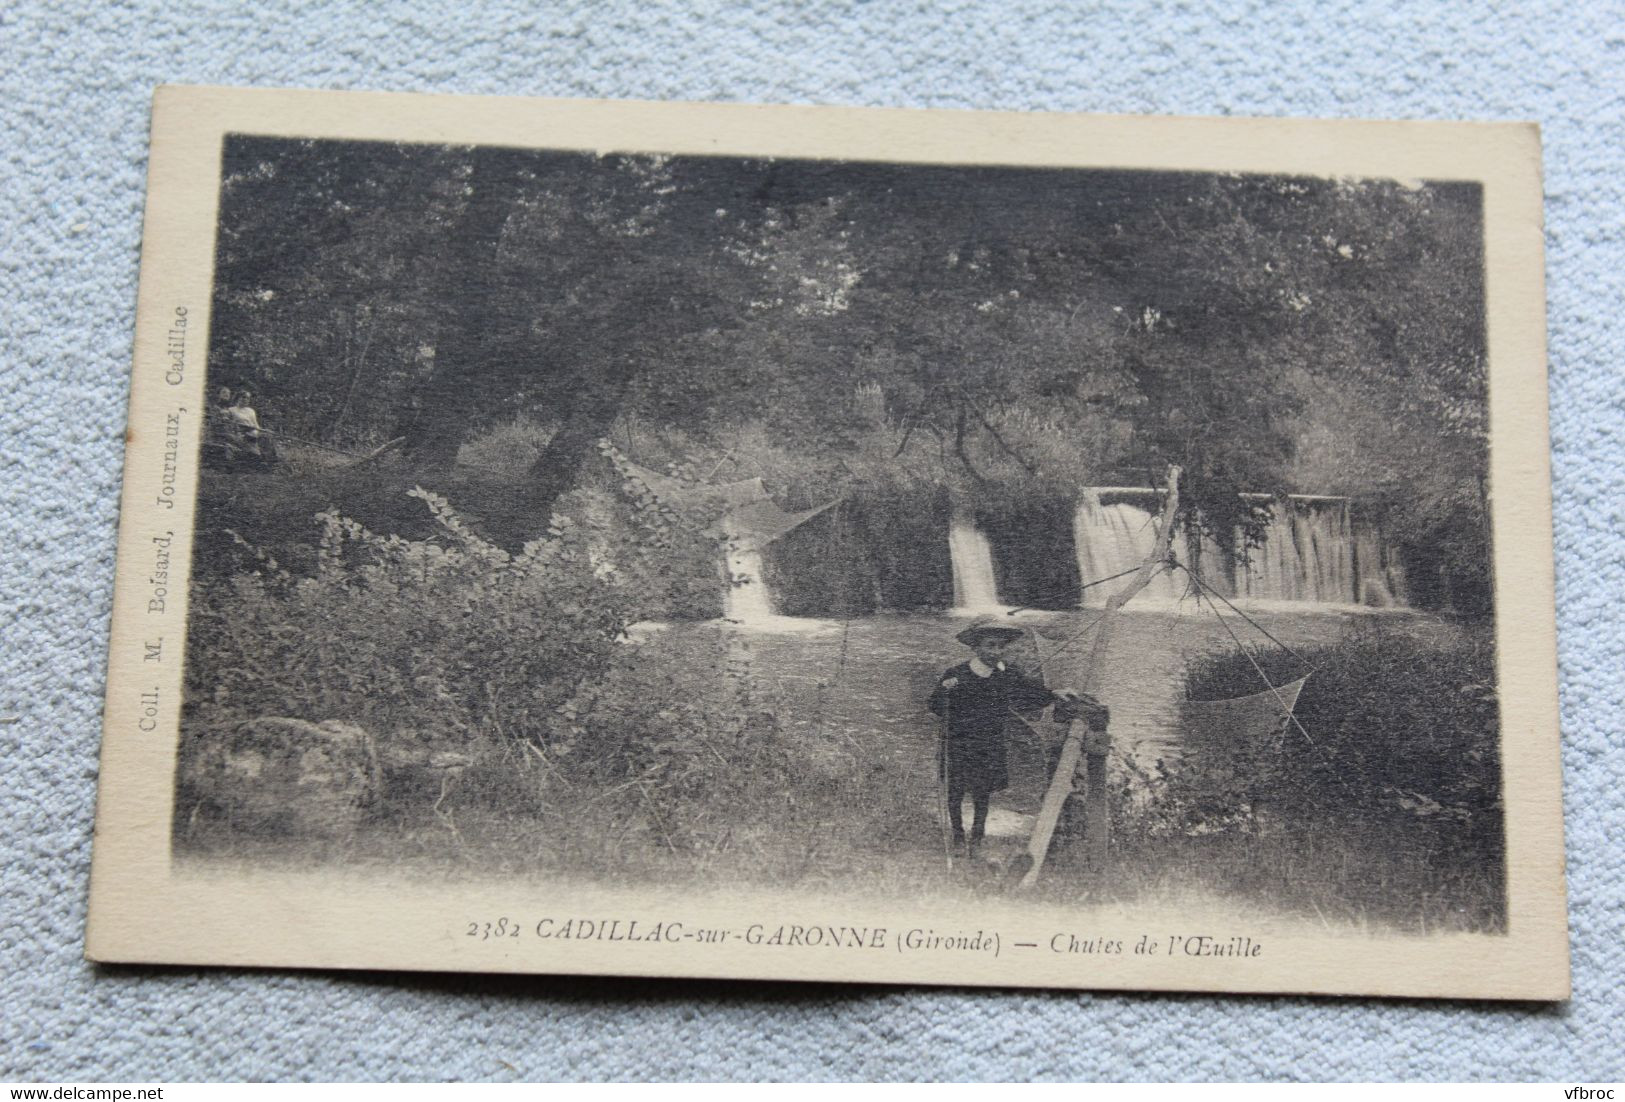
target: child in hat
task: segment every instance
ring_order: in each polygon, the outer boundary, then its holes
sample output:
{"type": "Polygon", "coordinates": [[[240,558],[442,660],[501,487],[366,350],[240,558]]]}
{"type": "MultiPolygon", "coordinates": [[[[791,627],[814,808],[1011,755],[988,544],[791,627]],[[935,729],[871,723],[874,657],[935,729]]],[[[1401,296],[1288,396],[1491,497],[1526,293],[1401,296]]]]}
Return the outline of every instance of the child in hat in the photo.
{"type": "Polygon", "coordinates": [[[968,793],[973,801],[974,816],[967,853],[974,856],[983,838],[991,794],[1008,786],[1005,724],[1012,713],[1035,711],[1057,700],[1077,699],[1077,694],[1068,689],[1052,691],[1004,660],[1005,650],[1024,633],[1021,629],[996,621],[982,621],[958,633],[957,640],[974,650],[972,659],[948,669],[939,679],[928,708],[943,720],[942,767],[945,771],[950,821],[955,848],[965,844],[961,804],[968,793]]]}

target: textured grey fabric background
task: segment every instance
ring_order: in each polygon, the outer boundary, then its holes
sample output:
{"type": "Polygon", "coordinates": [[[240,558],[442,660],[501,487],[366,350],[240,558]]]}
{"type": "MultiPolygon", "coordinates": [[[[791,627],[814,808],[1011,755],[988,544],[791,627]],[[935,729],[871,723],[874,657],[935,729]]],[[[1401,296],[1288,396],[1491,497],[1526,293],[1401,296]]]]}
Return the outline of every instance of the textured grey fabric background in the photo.
{"type": "Polygon", "coordinates": [[[0,1078],[40,1080],[246,1078],[971,1078],[1625,1078],[1621,987],[1622,844],[1610,837],[1625,771],[1609,744],[1621,735],[1625,496],[1616,472],[1625,456],[1621,161],[1625,143],[1625,8],[1616,3],[1520,3],[1497,15],[1467,4],[1118,4],[1111,10],[1061,3],[596,4],[434,3],[350,5],[22,2],[0,10],[0,216],[0,368],[4,373],[0,587],[6,607],[0,732],[5,891],[0,926],[0,1078]],[[151,89],[166,82],[611,97],[1157,113],[1535,119],[1545,127],[1558,597],[1575,998],[1563,1007],[1331,1000],[1104,995],[92,968],[80,960],[151,89]]]}

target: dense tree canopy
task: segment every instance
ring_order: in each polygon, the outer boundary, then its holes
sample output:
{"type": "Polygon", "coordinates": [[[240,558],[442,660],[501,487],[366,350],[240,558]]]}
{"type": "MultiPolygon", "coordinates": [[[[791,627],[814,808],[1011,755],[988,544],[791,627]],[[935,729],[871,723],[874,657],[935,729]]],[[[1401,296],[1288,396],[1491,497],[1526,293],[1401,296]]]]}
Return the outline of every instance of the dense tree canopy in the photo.
{"type": "Polygon", "coordinates": [[[1235,491],[1331,490],[1325,481],[1352,472],[1364,491],[1401,493],[1405,479],[1448,472],[1429,494],[1471,504],[1463,485],[1482,491],[1486,389],[1479,192],[1471,185],[1230,175],[631,156],[232,137],[226,147],[210,372],[217,384],[252,388],[266,425],[289,436],[343,448],[402,436],[418,474],[451,467],[473,432],[523,413],[551,432],[518,492],[523,513],[535,518],[576,482],[598,439],[636,423],[666,437],[671,462],[749,455],[791,497],[800,482],[924,482],[994,499],[1020,483],[1060,487],[1125,478],[1155,483],[1170,463],[1185,469],[1187,510],[1221,534],[1253,519],[1235,491]]]}

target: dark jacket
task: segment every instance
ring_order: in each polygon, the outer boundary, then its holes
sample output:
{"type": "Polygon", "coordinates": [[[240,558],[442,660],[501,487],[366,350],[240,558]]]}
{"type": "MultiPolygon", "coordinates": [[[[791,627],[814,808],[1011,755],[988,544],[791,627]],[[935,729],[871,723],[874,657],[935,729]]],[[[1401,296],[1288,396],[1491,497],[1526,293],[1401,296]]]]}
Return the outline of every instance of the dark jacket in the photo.
{"type": "Polygon", "coordinates": [[[1058,698],[1039,682],[1026,677],[1020,670],[1006,663],[986,678],[977,676],[968,661],[945,671],[938,679],[927,707],[944,720],[947,777],[950,789],[992,793],[1008,786],[1005,726],[1012,713],[1036,711],[1058,698]]]}

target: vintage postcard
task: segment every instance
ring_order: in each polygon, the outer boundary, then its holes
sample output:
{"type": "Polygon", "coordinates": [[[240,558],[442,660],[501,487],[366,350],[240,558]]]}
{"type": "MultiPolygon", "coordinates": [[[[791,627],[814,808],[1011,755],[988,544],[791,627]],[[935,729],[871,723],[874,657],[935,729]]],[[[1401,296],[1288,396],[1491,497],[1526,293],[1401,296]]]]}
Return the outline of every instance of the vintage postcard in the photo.
{"type": "Polygon", "coordinates": [[[932,984],[1563,999],[1568,981],[1555,674],[1538,131],[1526,125],[1092,117],[163,88],[155,102],[87,952],[98,961],[793,979],[932,984]]]}

